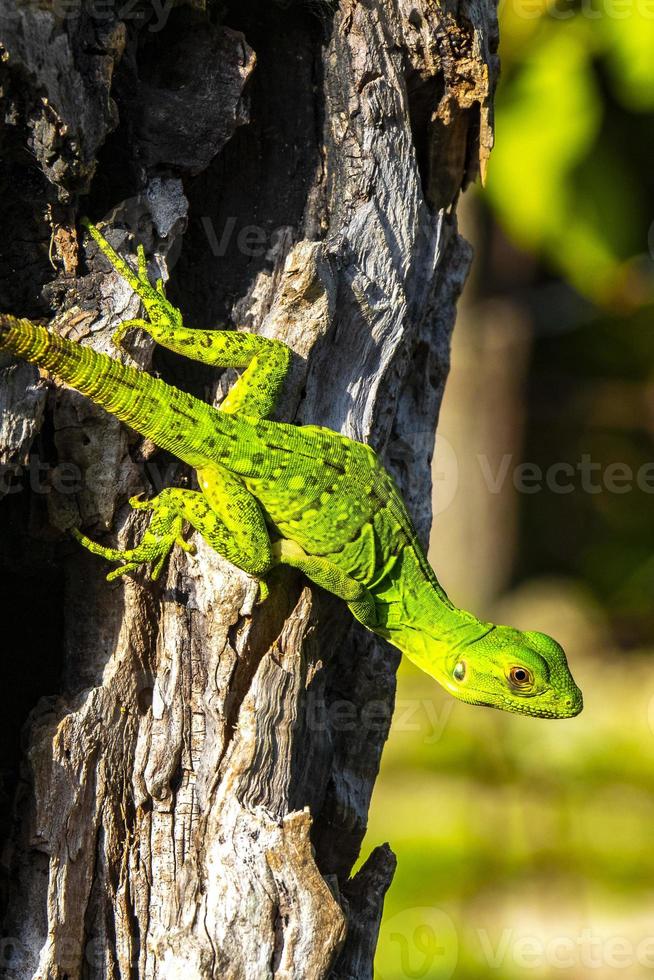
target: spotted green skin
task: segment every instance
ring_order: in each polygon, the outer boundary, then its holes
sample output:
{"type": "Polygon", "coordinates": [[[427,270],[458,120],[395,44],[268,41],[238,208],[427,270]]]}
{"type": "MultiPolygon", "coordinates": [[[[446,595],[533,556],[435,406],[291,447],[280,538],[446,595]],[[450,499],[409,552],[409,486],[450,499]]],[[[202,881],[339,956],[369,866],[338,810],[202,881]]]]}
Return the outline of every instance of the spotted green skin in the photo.
{"type": "Polygon", "coordinates": [[[133,507],[153,511],[148,528],[137,547],[123,551],[102,546],[75,530],[77,539],[92,552],[118,564],[110,579],[148,563],[156,579],[172,547],[194,550],[182,535],[186,521],[221,555],[259,580],[266,595],[265,576],[277,563],[297,567],[312,581],[344,600],[361,623],[399,648],[459,700],[539,717],[562,718],[579,714],[583,698],[570,673],[562,648],[550,637],[482,622],[454,606],[441,588],[427,560],[396,485],[371,448],[326,428],[269,421],[290,363],[290,350],[279,341],[242,332],[185,329],[179,311],[166,300],[161,282],[149,284],[144,251],[139,249],[137,270],[119,256],[93,225],[85,224],[100,250],[140,296],[149,318],[123,322],[113,338],[118,347],[128,329],[143,329],[162,346],[207,364],[244,369],[219,410],[131,366],[16,317],[0,315],[0,348],[37,364],[197,470],[199,491],[168,488],[151,500],[132,499],[133,507]]]}

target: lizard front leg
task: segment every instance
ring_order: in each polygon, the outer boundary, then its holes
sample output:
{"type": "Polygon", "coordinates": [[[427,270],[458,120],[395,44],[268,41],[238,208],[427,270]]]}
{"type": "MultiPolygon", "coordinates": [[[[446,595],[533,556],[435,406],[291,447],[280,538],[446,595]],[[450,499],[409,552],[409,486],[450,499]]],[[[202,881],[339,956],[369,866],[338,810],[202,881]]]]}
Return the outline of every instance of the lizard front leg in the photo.
{"type": "Polygon", "coordinates": [[[345,601],[356,619],[369,629],[375,629],[378,625],[377,611],[373,597],[365,586],[348,575],[334,564],[324,557],[308,555],[296,542],[282,539],[273,543],[273,556],[279,562],[299,569],[313,582],[345,601]]]}
{"type": "Polygon", "coordinates": [[[143,329],[159,344],[179,354],[202,363],[223,368],[245,368],[244,372],[231,389],[221,406],[223,412],[234,413],[239,412],[254,419],[265,418],[271,414],[290,365],[291,350],[278,340],[240,331],[191,329],[183,327],[181,312],[166,299],[161,279],[154,288],[149,282],[145,254],[142,246],[138,246],[138,271],[134,270],[113,248],[96,228],[89,222],[84,223],[102,253],[132,287],[142,300],[151,321],[136,319],[126,321],[119,326],[113,336],[114,345],[120,346],[127,332],[132,329],[143,329]]]}

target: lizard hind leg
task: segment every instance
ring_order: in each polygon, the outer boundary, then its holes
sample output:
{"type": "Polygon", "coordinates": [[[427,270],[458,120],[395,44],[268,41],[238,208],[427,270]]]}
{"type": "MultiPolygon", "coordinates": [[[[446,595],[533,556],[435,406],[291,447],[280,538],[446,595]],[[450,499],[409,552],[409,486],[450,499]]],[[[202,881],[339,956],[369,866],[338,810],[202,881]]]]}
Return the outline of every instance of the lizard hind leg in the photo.
{"type": "Polygon", "coordinates": [[[373,630],[379,625],[376,607],[373,597],[365,585],[354,579],[328,559],[324,557],[308,555],[297,543],[282,538],[273,544],[273,554],[280,563],[289,565],[300,570],[313,582],[345,601],[348,605],[354,617],[369,629],[373,630]]]}
{"type": "Polygon", "coordinates": [[[129,330],[137,328],[145,331],[159,344],[180,355],[213,367],[244,369],[221,404],[221,411],[231,414],[240,413],[254,419],[266,418],[272,413],[290,366],[292,352],[282,341],[246,332],[220,329],[210,330],[188,328],[152,317],[152,323],[142,319],[127,320],[118,327],[112,338],[114,345],[120,346],[125,335],[129,330]]]}
{"type": "Polygon", "coordinates": [[[249,574],[258,577],[264,576],[273,563],[269,536],[265,522],[257,501],[234,477],[217,467],[208,467],[198,471],[202,491],[166,487],[158,496],[148,500],[132,497],[129,504],[135,509],[152,511],[152,518],[139,544],[132,549],[122,550],[101,546],[76,529],[72,532],[76,539],[92,553],[122,565],[107,575],[109,581],[135,569],[142,564],[152,564],[151,578],[157,578],[170,551],[176,545],[193,554],[195,547],[183,539],[184,521],[188,522],[216,552],[249,574]]]}

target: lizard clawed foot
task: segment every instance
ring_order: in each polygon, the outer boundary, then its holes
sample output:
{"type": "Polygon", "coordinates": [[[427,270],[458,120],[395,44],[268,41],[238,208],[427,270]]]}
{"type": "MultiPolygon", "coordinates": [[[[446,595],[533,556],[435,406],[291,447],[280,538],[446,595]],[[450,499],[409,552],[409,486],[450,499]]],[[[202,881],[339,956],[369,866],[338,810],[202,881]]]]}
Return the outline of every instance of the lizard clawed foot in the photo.
{"type": "Polygon", "coordinates": [[[155,508],[157,498],[144,499],[144,494],[142,492],[129,498],[128,503],[133,509],[142,510],[150,510],[155,508]]]}
{"type": "Polygon", "coordinates": [[[188,554],[195,554],[195,545],[186,541],[183,536],[183,517],[173,509],[165,506],[158,499],[143,501],[136,497],[130,500],[130,504],[137,509],[150,509],[155,511],[148,528],[145,532],[141,541],[135,548],[122,550],[101,546],[74,527],[70,532],[80,544],[92,553],[104,558],[109,561],[121,563],[120,567],[107,574],[107,581],[112,581],[123,575],[134,571],[141,565],[151,565],[150,577],[154,582],[159,578],[166,559],[176,544],[188,554]]]}
{"type": "Polygon", "coordinates": [[[137,248],[137,270],[123,256],[117,253],[113,247],[102,234],[86,217],[82,222],[100,250],[110,263],[129,284],[140,298],[152,323],[142,319],[135,319],[126,321],[118,327],[114,335],[114,343],[119,349],[126,332],[133,327],[138,327],[150,333],[155,323],[166,328],[182,327],[181,312],[166,299],[163,279],[158,278],[153,286],[149,280],[145,250],[140,243],[137,248]]]}
{"type": "Polygon", "coordinates": [[[127,333],[134,329],[142,329],[147,332],[149,326],[148,322],[141,318],[134,318],[122,322],[116,329],[112,335],[111,341],[113,346],[118,350],[122,352],[124,339],[127,333]]]}
{"type": "MultiPolygon", "coordinates": [[[[144,247],[140,242],[137,246],[138,276],[141,283],[148,287],[151,287],[147,269],[147,260],[144,247]]],[[[165,291],[163,278],[156,279],[155,287],[158,293],[165,299],[165,291]]]]}
{"type": "MultiPolygon", "coordinates": [[[[162,506],[160,497],[145,499],[141,493],[131,497],[128,502],[131,507],[136,510],[150,510],[154,511],[161,510],[162,506]]],[[[178,545],[183,551],[190,555],[195,555],[198,549],[194,543],[186,541],[180,533],[174,540],[174,544],[178,545]]]]}

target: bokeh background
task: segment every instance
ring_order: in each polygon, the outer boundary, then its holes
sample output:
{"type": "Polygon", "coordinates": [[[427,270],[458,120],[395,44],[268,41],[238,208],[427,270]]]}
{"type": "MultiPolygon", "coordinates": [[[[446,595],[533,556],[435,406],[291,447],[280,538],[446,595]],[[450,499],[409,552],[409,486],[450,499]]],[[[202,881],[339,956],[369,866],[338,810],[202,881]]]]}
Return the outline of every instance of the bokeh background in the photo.
{"type": "Polygon", "coordinates": [[[483,617],[552,633],[564,644],[586,702],[584,714],[570,721],[538,721],[458,704],[406,661],[400,666],[397,712],[375,792],[363,857],[383,839],[391,842],[400,863],[385,906],[376,965],[376,980],[456,980],[626,977],[636,980],[654,973],[654,167],[654,2],[650,0],[505,0],[500,11],[503,76],[496,104],[496,141],[485,189],[466,193],[461,210],[463,231],[477,252],[455,330],[452,370],[441,415],[434,468],[433,564],[452,599],[483,617]]]}

